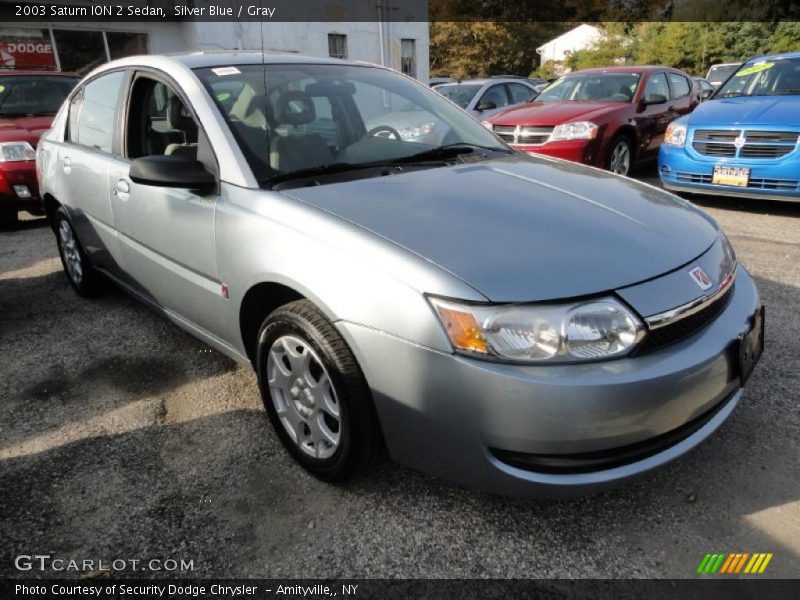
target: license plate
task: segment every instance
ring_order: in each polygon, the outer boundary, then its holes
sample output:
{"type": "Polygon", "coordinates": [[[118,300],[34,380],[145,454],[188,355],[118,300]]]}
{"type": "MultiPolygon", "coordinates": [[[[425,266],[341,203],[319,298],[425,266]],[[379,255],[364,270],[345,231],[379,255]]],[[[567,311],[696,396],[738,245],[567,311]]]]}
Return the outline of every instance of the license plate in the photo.
{"type": "Polygon", "coordinates": [[[715,166],[713,171],[712,184],[724,185],[742,187],[747,187],[749,181],[750,169],[746,168],[731,167],[715,166]]]}
{"type": "Polygon", "coordinates": [[[755,314],[752,318],[752,325],[750,329],[739,337],[739,352],[740,374],[741,385],[744,386],[754,369],[763,352],[764,346],[764,334],[765,310],[763,305],[755,314]]]}

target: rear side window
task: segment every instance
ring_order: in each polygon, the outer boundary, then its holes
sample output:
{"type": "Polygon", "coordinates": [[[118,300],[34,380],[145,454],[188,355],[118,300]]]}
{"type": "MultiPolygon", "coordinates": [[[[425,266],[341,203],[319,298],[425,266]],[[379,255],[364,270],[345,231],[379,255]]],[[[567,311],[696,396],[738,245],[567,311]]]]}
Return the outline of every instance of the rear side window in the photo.
{"type": "Polygon", "coordinates": [[[679,74],[669,73],[668,76],[673,99],[681,98],[687,96],[690,92],[691,87],[687,79],[679,74]]]}
{"type": "Polygon", "coordinates": [[[111,154],[117,101],[124,76],[124,72],[115,72],[97,78],[88,83],[71,101],[70,109],[68,138],[70,142],[106,152],[111,154]]]}

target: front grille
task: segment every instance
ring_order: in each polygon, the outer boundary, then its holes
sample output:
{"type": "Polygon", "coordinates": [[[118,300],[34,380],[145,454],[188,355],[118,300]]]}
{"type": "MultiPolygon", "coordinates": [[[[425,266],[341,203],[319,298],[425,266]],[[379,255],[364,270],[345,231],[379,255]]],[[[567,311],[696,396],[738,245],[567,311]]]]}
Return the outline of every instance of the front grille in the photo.
{"type": "Polygon", "coordinates": [[[683,183],[697,183],[710,184],[712,180],[712,176],[703,174],[677,172],[675,176],[677,181],[683,183]]]}
{"type": "Polygon", "coordinates": [[[508,143],[515,143],[515,136],[516,126],[501,126],[497,125],[493,127],[493,132],[497,135],[504,141],[508,143]]]}
{"type": "Polygon", "coordinates": [[[678,342],[695,334],[709,325],[720,315],[731,299],[735,285],[733,283],[725,293],[699,311],[659,328],[648,331],[645,337],[636,349],[633,354],[637,356],[658,350],[678,342]]]}
{"type": "Polygon", "coordinates": [[[748,183],[748,187],[769,190],[795,191],[800,185],[800,180],[768,179],[770,178],[751,178],[748,183]]]}
{"type": "Polygon", "coordinates": [[[646,440],[624,446],[597,451],[569,454],[533,454],[490,448],[491,453],[499,460],[513,467],[534,472],[554,474],[572,474],[589,473],[613,468],[637,462],[659,453],[685,440],[705,425],[728,404],[734,394],[731,394],[704,413],[679,427],[670,431],[646,440]]]}
{"type": "Polygon", "coordinates": [[[494,125],[493,132],[506,142],[512,144],[537,145],[541,145],[545,143],[549,140],[554,127],[526,126],[516,126],[494,125]]]}
{"type": "Polygon", "coordinates": [[[787,155],[794,151],[800,141],[800,132],[794,131],[728,130],[716,130],[698,129],[693,133],[692,146],[695,151],[702,155],[714,157],[765,159],[777,159],[787,155]]]}

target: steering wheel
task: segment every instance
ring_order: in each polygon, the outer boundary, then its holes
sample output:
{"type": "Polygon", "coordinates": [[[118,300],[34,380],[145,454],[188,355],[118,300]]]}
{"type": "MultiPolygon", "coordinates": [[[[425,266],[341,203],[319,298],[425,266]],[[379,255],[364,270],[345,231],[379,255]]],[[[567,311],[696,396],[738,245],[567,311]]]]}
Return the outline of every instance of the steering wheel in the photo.
{"type": "Polygon", "coordinates": [[[399,132],[394,128],[390,126],[386,125],[380,125],[371,129],[366,133],[364,137],[379,137],[386,138],[393,137],[397,141],[401,141],[401,136],[399,132]],[[382,133],[386,133],[390,135],[378,135],[382,133]]]}

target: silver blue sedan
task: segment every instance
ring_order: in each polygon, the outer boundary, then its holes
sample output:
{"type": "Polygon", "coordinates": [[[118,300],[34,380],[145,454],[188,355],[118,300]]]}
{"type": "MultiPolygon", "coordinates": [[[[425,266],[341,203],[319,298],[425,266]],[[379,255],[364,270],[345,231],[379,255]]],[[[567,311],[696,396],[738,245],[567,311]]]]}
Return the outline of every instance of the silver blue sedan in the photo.
{"type": "Polygon", "coordinates": [[[687,202],[659,189],[578,164],[517,154],[451,102],[413,80],[381,67],[289,55],[197,53],[171,57],[141,56],[114,61],[89,74],[69,97],[36,151],[42,193],[68,281],[80,295],[92,296],[112,281],[211,346],[256,370],[267,413],[278,437],[297,462],[323,480],[340,481],[368,468],[385,450],[392,459],[462,484],[513,495],[556,496],[600,490],[674,460],[710,436],[734,410],[763,347],[763,310],[753,281],[714,221],[687,202]],[[436,123],[436,143],[404,123],[398,131],[398,109],[424,124],[436,123]]]}

